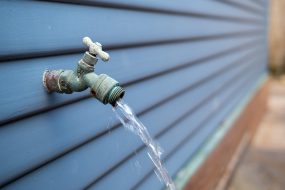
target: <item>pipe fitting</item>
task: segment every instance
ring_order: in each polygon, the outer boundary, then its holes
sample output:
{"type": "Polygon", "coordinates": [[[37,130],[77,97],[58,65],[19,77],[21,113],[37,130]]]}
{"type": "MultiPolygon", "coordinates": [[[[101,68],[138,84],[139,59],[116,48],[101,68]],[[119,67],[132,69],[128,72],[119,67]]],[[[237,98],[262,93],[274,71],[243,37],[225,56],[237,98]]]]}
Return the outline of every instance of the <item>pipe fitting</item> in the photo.
{"type": "Polygon", "coordinates": [[[89,52],[85,52],[84,56],[83,57],[78,63],[76,73],[77,71],[77,75],[80,79],[83,75],[94,72],[94,67],[96,64],[98,60],[95,56],[91,55],[89,52]]]}
{"type": "Polygon", "coordinates": [[[43,74],[43,85],[47,92],[61,92],[59,85],[59,80],[60,74],[64,71],[62,70],[55,70],[51,71],[49,70],[45,70],[43,74]]]}
{"type": "Polygon", "coordinates": [[[93,96],[104,104],[108,103],[114,106],[119,99],[123,97],[125,92],[123,88],[119,84],[117,81],[105,74],[98,75],[94,73],[94,67],[98,61],[96,52],[99,52],[101,57],[104,57],[105,62],[109,57],[108,53],[102,51],[102,46],[98,49],[97,45],[92,45],[90,41],[88,41],[89,47],[93,46],[93,53],[85,52],[84,56],[78,63],[76,71],[68,70],[46,70],[43,75],[43,85],[48,92],[54,92],[70,94],[74,92],[78,92],[86,90],[89,87],[93,96]]]}
{"type": "Polygon", "coordinates": [[[103,74],[99,75],[95,83],[92,85],[91,90],[92,94],[100,101],[105,104],[109,103],[113,105],[114,105],[116,101],[124,96],[124,90],[120,87],[118,82],[107,75],[106,74],[103,74]]]}
{"type": "Polygon", "coordinates": [[[46,70],[43,75],[43,85],[47,91],[48,92],[53,92],[70,94],[74,92],[79,92],[84,90],[88,88],[84,81],[80,78],[74,74],[75,73],[71,70],[46,70]]]}

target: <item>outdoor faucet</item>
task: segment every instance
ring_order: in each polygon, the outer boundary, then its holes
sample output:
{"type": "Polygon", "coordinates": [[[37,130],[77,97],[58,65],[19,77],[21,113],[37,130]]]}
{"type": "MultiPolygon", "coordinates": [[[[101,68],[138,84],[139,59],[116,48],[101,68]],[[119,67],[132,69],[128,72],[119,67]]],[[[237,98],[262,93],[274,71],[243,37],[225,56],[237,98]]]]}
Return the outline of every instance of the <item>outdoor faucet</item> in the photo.
{"type": "Polygon", "coordinates": [[[74,92],[80,92],[90,88],[92,95],[104,104],[110,103],[113,106],[115,106],[117,101],[124,96],[124,90],[117,81],[105,74],[98,75],[94,73],[94,68],[98,60],[98,57],[102,59],[105,62],[109,60],[109,54],[102,50],[102,45],[97,42],[93,43],[89,37],[83,37],[83,43],[89,47],[89,51],[86,51],[82,58],[78,63],[77,67],[75,71],[69,70],[46,70],[43,75],[43,85],[48,92],[54,92],[70,94],[74,92]]]}

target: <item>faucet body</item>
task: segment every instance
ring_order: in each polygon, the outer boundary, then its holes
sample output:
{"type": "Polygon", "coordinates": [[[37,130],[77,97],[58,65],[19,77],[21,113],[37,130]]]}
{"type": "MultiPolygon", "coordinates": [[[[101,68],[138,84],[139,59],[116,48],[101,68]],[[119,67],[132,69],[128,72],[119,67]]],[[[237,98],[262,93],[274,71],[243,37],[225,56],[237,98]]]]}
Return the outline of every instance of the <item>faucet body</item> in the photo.
{"type": "MultiPolygon", "coordinates": [[[[115,106],[117,100],[124,96],[124,90],[117,81],[105,74],[98,75],[94,73],[94,67],[98,61],[96,52],[90,50],[85,53],[83,57],[78,63],[76,70],[46,70],[43,75],[43,84],[45,88],[48,92],[54,92],[70,94],[74,92],[80,92],[90,88],[92,95],[104,104],[110,103],[111,105],[115,106]]],[[[105,52],[102,51],[102,46],[98,43],[94,43],[89,39],[84,38],[83,42],[88,42],[90,48],[95,45],[101,55],[101,59],[105,61],[109,61],[109,55],[105,52]]]]}

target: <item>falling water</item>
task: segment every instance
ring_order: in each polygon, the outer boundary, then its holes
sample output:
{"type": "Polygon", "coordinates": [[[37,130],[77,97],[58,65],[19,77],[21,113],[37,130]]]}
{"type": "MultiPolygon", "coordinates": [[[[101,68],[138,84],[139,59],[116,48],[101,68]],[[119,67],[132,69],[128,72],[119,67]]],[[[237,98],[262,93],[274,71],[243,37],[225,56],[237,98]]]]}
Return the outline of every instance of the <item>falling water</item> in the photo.
{"type": "Polygon", "coordinates": [[[174,190],[176,189],[174,184],[166,169],[162,164],[161,159],[162,150],[160,146],[152,139],[147,129],[135,115],[133,111],[131,109],[123,100],[119,100],[116,105],[113,109],[113,110],[117,117],[123,125],[124,127],[128,129],[135,134],[139,136],[144,143],[148,148],[148,155],[152,161],[156,168],[156,173],[159,179],[163,180],[166,185],[169,189],[174,190]]]}

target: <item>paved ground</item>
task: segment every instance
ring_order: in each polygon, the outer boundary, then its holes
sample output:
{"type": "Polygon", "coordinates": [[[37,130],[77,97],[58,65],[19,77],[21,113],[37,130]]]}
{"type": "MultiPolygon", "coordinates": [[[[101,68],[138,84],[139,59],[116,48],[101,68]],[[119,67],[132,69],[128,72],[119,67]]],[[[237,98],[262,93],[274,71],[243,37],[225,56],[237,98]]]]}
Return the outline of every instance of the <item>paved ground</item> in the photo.
{"type": "Polygon", "coordinates": [[[268,102],[268,110],[254,138],[252,143],[245,153],[232,178],[229,183],[227,190],[285,190],[285,83],[275,81],[271,84],[268,102]]]}

